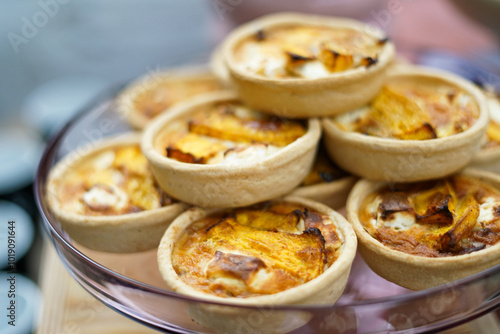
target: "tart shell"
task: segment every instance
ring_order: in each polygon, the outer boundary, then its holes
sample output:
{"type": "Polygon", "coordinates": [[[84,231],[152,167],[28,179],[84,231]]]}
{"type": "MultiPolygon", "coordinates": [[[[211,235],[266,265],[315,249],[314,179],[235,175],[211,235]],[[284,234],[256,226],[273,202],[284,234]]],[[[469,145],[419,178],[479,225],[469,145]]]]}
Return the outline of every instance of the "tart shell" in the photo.
{"type": "Polygon", "coordinates": [[[208,95],[208,94],[194,98],[171,109],[169,113],[161,116],[146,128],[142,140],[142,150],[152,167],[153,172],[160,186],[169,194],[185,202],[204,207],[235,207],[249,205],[284,195],[294,189],[306,176],[314,162],[317,146],[321,133],[320,122],[316,119],[308,119],[307,124],[308,130],[304,135],[285,147],[281,148],[278,152],[260,161],[254,161],[237,165],[223,165],[217,164],[209,165],[185,163],[166,157],[158,152],[155,147],[156,138],[161,135],[165,125],[177,119],[194,113],[203,105],[221,101],[230,101],[238,99],[232,92],[219,92],[208,95]]]}
{"type": "MultiPolygon", "coordinates": [[[[261,326],[266,328],[259,327],[259,331],[266,332],[270,331],[275,332],[276,328],[282,327],[286,312],[274,311],[273,306],[281,305],[334,303],[341,295],[345,287],[356,251],[357,240],[352,228],[342,215],[320,203],[298,197],[289,196],[284,198],[283,201],[302,204],[319,212],[330,216],[343,243],[339,257],[332,265],[319,276],[304,284],[278,293],[245,298],[225,298],[216,296],[196,290],[185,283],[179,278],[172,265],[171,254],[175,244],[184,231],[192,222],[217,212],[218,209],[191,208],[176,219],[165,233],[158,249],[158,262],[160,271],[168,286],[174,291],[211,302],[218,302],[240,306],[247,306],[251,305],[259,307],[266,320],[261,326]]],[[[192,308],[190,313],[194,320],[207,327],[220,331],[237,328],[242,319],[246,319],[247,309],[242,309],[211,305],[204,305],[200,304],[192,308]]]]}
{"type": "Polygon", "coordinates": [[[377,63],[367,68],[362,67],[332,74],[327,78],[312,79],[294,78],[282,79],[266,78],[241,68],[234,59],[233,52],[240,41],[254,34],[259,30],[290,23],[337,28],[350,28],[361,31],[380,39],[384,38],[383,32],[361,22],[349,19],[291,13],[284,13],[265,16],[236,28],[222,44],[222,54],[232,82],[241,99],[251,107],[281,116],[294,118],[330,116],[349,111],[368,103],[379,91],[385,78],[385,72],[394,57],[395,49],[391,42],[386,42],[381,52],[377,63]]]}
{"type": "Polygon", "coordinates": [[[435,80],[457,87],[470,94],[476,102],[480,112],[479,117],[471,127],[462,133],[442,138],[426,140],[402,140],[363,135],[359,133],[343,131],[337,127],[332,119],[324,118],[322,122],[327,150],[334,162],[347,171],[353,174],[367,179],[400,182],[411,182],[442,177],[453,173],[465,167],[479,149],[483,135],[488,123],[488,110],[483,93],[471,83],[453,74],[437,70],[413,66],[400,65],[391,69],[388,79],[420,81],[435,80]]]}
{"type": "Polygon", "coordinates": [[[69,235],[74,240],[85,247],[98,251],[118,253],[125,253],[145,251],[157,247],[163,234],[167,227],[177,216],[188,208],[187,204],[177,203],[156,209],[120,215],[104,216],[88,216],[76,213],[65,211],[56,195],[59,187],[64,181],[65,174],[87,158],[108,149],[121,146],[140,143],[140,135],[136,133],[129,133],[94,143],[94,147],[86,153],[81,153],[77,150],[71,153],[53,167],[48,177],[46,191],[48,204],[52,212],[63,228],[69,235]]]}
{"type": "Polygon", "coordinates": [[[117,111],[135,130],[142,130],[152,119],[145,116],[137,109],[134,102],[137,97],[146,91],[154,89],[163,83],[187,82],[197,80],[215,79],[214,75],[209,71],[208,66],[202,65],[190,66],[163,70],[160,72],[149,73],[137,79],[127,86],[123,92],[118,97],[116,103],[117,111]]]}
{"type": "MultiPolygon", "coordinates": [[[[360,254],[372,270],[384,278],[406,288],[414,290],[422,290],[451,282],[474,274],[487,269],[500,263],[500,242],[486,249],[467,254],[447,257],[433,258],[417,256],[394,250],[384,245],[368,233],[363,227],[358,215],[363,201],[367,195],[385,186],[385,182],[377,182],[364,179],[357,182],[348,198],[347,207],[348,220],[352,225],[358,238],[360,254]]],[[[500,189],[500,176],[489,172],[471,169],[465,169],[462,174],[473,177],[500,189]]]]}

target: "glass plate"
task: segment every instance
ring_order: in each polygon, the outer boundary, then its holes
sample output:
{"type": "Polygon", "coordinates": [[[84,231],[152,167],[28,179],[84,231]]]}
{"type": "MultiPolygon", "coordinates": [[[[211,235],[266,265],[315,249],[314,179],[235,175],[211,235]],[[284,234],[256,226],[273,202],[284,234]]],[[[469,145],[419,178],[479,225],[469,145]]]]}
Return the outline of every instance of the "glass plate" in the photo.
{"type": "Polygon", "coordinates": [[[383,279],[370,270],[358,255],[355,260],[347,286],[340,300],[335,305],[323,305],[260,307],[243,307],[207,302],[170,292],[162,279],[156,265],[156,250],[129,254],[114,254],[92,251],[77,244],[68,236],[48,209],[43,191],[50,168],[69,151],[78,150],[83,153],[91,147],[93,142],[111,135],[131,130],[115,109],[113,100],[122,87],[117,87],[83,110],[62,129],[48,144],[39,167],[35,184],[36,200],[47,231],[68,271],[87,291],[113,309],[143,324],[164,332],[187,333],[215,333],[214,329],[201,326],[190,317],[203,312],[216,315],[221,308],[239,315],[232,319],[236,323],[230,333],[249,333],[262,332],[265,324],[273,323],[272,333],[423,333],[449,328],[470,321],[500,306],[500,265],[465,279],[431,289],[415,292],[404,289],[383,279]]]}

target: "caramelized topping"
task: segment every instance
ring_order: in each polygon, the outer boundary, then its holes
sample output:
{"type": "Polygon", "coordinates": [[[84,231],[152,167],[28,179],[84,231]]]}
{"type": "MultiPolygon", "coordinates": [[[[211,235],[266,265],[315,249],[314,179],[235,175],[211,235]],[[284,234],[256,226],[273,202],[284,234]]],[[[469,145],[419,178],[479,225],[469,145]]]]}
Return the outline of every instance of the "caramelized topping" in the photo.
{"type": "Polygon", "coordinates": [[[410,140],[425,140],[445,137],[460,133],[471,127],[479,116],[479,109],[470,96],[456,88],[443,86],[426,86],[413,87],[393,84],[384,86],[379,94],[373,101],[369,107],[354,112],[349,115],[341,115],[336,118],[337,125],[343,130],[357,132],[372,136],[410,140]]]}
{"type": "Polygon", "coordinates": [[[193,115],[185,121],[184,130],[180,125],[164,136],[162,143],[166,149],[166,156],[182,162],[207,164],[235,162],[239,161],[261,159],[276,152],[280,148],[290,144],[305,134],[306,130],[301,122],[278,118],[247,109],[237,103],[218,103],[193,115]]]}
{"type": "Polygon", "coordinates": [[[499,99],[497,95],[493,93],[487,93],[488,100],[488,106],[490,118],[483,143],[482,148],[492,148],[500,146],[500,103],[499,99]]]}
{"type": "Polygon", "coordinates": [[[486,142],[483,146],[486,148],[490,148],[497,147],[500,145],[500,124],[491,119],[490,118],[489,123],[486,132],[487,141],[486,142]]]}
{"type": "Polygon", "coordinates": [[[142,154],[139,145],[130,145],[103,151],[93,156],[70,170],[65,176],[58,196],[63,209],[67,211],[90,216],[105,215],[118,215],[154,209],[171,204],[173,200],[166,195],[157,185],[153,177],[146,159],[142,154]]]}
{"type": "Polygon", "coordinates": [[[277,203],[266,203],[247,208],[242,208],[208,217],[194,222],[176,244],[172,253],[172,259],[175,270],[183,281],[197,289],[220,296],[248,297],[279,292],[310,281],[319,275],[336,260],[341,243],[335,227],[329,217],[291,203],[281,202],[277,203]]]}
{"type": "Polygon", "coordinates": [[[366,230],[385,245],[394,249],[411,254],[430,257],[449,256],[464,254],[491,246],[500,240],[500,214],[497,210],[500,206],[500,194],[497,189],[491,187],[476,179],[463,176],[455,176],[443,180],[407,185],[400,188],[398,184],[392,189],[384,189],[367,197],[360,212],[360,219],[366,230]]]}
{"type": "Polygon", "coordinates": [[[347,28],[336,28],[290,24],[277,27],[273,27],[266,30],[265,35],[261,29],[252,37],[242,41],[235,51],[235,58],[239,64],[252,72],[267,77],[290,78],[313,78],[326,77],[334,73],[362,67],[368,67],[378,62],[379,52],[388,39],[378,40],[358,30],[347,28]]]}
{"type": "Polygon", "coordinates": [[[151,80],[157,80],[149,87],[145,86],[135,98],[133,102],[136,110],[149,119],[153,118],[174,104],[183,101],[200,94],[223,89],[214,77],[208,76],[179,78],[178,80],[174,80],[168,76],[165,78],[160,77],[156,78],[152,77],[151,80]]]}

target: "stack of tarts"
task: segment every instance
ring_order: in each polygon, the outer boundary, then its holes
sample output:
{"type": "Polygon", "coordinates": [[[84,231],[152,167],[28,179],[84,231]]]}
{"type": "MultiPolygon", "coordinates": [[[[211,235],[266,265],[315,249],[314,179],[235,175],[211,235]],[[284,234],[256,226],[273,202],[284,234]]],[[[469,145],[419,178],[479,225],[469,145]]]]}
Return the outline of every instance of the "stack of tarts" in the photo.
{"type": "MultiPolygon", "coordinates": [[[[110,252],[136,252],[158,247],[158,265],[162,276],[172,290],[205,300],[237,305],[261,305],[334,303],[343,292],[359,240],[361,253],[375,273],[410,289],[421,289],[452,281],[499,263],[500,213],[500,180],[496,175],[475,171],[461,172],[484,144],[489,111],[483,93],[472,84],[452,74],[424,68],[393,64],[394,46],[381,31],[353,20],[286,13],[263,17],[235,29],[217,49],[212,58],[211,71],[204,67],[149,75],[134,82],[117,99],[117,110],[138,132],[96,143],[92,152],[71,154],[54,167],[48,178],[47,197],[51,209],[71,238],[89,248],[110,252]],[[335,211],[346,205],[349,222],[335,211]]],[[[232,330],[242,310],[203,306],[189,311],[195,321],[217,330],[232,330]]],[[[266,324],[270,330],[285,319],[273,315],[266,324]]]]}

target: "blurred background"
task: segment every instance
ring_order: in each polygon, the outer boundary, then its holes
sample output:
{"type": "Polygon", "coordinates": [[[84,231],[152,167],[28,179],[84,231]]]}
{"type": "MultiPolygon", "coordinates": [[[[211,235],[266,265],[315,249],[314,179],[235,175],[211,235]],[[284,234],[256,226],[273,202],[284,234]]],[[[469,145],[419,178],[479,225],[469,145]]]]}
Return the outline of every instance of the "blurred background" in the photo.
{"type": "MultiPolygon", "coordinates": [[[[78,111],[109,88],[124,84],[137,77],[159,69],[189,63],[202,63],[207,61],[212,50],[234,26],[263,14],[280,11],[296,11],[353,17],[383,29],[395,43],[400,57],[404,60],[448,69],[479,83],[500,87],[500,53],[498,44],[500,33],[500,1],[490,0],[473,1],[461,0],[257,0],[151,0],[147,1],[127,0],[116,1],[108,0],[1,0],[0,8],[0,227],[0,248],[7,249],[7,224],[10,219],[16,222],[17,273],[26,279],[24,291],[36,291],[40,270],[40,251],[43,233],[33,196],[32,185],[38,161],[49,138],[78,111]]],[[[6,251],[0,250],[0,270],[7,271],[6,251]]],[[[34,310],[43,303],[32,298],[34,310]]],[[[22,333],[27,331],[19,327],[13,333],[22,333]]],[[[1,289],[0,303],[5,295],[1,289]]]]}

